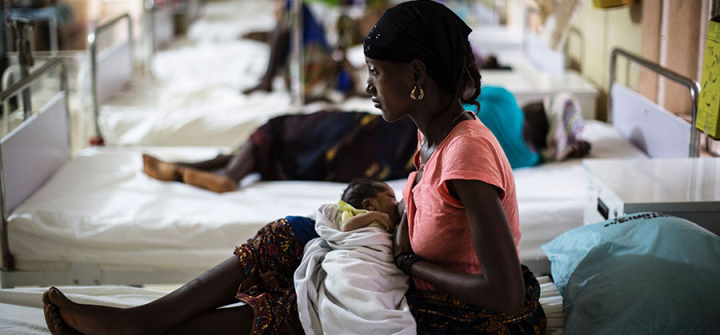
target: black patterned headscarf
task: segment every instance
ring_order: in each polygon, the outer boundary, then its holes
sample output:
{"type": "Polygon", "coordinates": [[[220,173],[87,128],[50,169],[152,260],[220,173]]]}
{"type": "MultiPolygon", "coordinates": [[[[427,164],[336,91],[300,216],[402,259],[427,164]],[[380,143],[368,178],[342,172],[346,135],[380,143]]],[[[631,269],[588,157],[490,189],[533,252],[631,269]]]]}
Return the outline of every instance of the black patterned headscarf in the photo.
{"type": "Polygon", "coordinates": [[[406,63],[414,59],[418,59],[424,62],[429,76],[441,87],[452,93],[457,92],[458,81],[462,73],[463,61],[466,53],[465,49],[468,36],[472,30],[455,14],[442,4],[429,0],[420,0],[403,3],[387,10],[369,33],[364,42],[364,54],[371,59],[401,63],[406,63]]]}

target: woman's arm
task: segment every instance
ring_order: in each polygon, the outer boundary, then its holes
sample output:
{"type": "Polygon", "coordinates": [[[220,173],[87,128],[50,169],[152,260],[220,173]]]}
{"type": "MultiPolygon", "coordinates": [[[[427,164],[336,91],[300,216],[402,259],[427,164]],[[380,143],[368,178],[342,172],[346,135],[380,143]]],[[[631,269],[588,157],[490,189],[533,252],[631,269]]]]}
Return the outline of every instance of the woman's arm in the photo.
{"type": "Polygon", "coordinates": [[[464,180],[450,180],[447,184],[451,194],[460,200],[465,208],[475,252],[483,271],[482,275],[472,274],[456,271],[425,261],[416,261],[410,269],[412,275],[431,284],[437,289],[475,305],[509,314],[518,314],[524,303],[525,289],[518,256],[510,228],[496,187],[480,181],[464,180]]]}
{"type": "Polygon", "coordinates": [[[375,211],[370,211],[365,213],[361,213],[347,219],[341,226],[343,232],[345,232],[365,227],[373,223],[374,222],[378,222],[385,226],[387,231],[392,231],[392,223],[388,214],[383,213],[375,211]]]}

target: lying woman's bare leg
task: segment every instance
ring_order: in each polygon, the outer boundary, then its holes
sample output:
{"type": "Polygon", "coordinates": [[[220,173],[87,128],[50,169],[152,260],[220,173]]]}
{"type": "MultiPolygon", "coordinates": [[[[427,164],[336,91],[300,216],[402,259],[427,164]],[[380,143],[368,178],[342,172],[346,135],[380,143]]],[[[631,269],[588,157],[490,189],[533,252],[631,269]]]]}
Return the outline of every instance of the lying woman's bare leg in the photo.
{"type": "Polygon", "coordinates": [[[208,329],[209,333],[220,334],[218,329],[231,328],[236,334],[240,328],[250,330],[254,321],[253,312],[249,307],[244,306],[236,308],[217,310],[217,308],[236,302],[236,296],[239,285],[246,277],[242,266],[237,257],[232,257],[173,292],[153,302],[140,306],[126,309],[103,306],[88,305],[75,303],[66,298],[58,289],[52,288],[43,295],[44,311],[47,325],[52,334],[146,334],[179,333],[183,329],[208,329]]]}
{"type": "Polygon", "coordinates": [[[143,153],[143,172],[152,178],[163,181],[181,181],[181,175],[177,164],[162,161],[152,156],[143,153]]]}
{"type": "Polygon", "coordinates": [[[192,165],[183,165],[182,177],[184,183],[216,192],[221,193],[232,191],[236,189],[240,180],[255,170],[254,152],[255,148],[251,142],[247,142],[236,154],[230,156],[226,164],[221,168],[209,171],[204,171],[192,165]]]}

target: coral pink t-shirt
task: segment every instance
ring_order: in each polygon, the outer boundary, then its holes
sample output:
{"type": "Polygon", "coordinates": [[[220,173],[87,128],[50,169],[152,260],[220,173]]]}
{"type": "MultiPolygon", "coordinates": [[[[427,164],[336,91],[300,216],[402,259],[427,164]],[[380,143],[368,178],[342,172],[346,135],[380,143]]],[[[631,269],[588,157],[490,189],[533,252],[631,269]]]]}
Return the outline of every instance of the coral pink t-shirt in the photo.
{"type": "MultiPolygon", "coordinates": [[[[468,273],[482,273],[472,242],[464,205],[450,194],[446,185],[447,180],[478,180],[495,186],[501,190],[500,197],[512,233],[516,249],[521,239],[514,179],[510,165],[500,145],[489,129],[476,119],[463,121],[458,124],[438,146],[425,164],[423,178],[413,187],[418,172],[412,172],[403,190],[403,196],[406,202],[410,242],[415,254],[433,263],[468,273]]],[[[418,289],[431,290],[435,289],[430,284],[415,278],[415,284],[418,289]]],[[[414,158],[416,168],[420,167],[420,150],[414,158]]]]}

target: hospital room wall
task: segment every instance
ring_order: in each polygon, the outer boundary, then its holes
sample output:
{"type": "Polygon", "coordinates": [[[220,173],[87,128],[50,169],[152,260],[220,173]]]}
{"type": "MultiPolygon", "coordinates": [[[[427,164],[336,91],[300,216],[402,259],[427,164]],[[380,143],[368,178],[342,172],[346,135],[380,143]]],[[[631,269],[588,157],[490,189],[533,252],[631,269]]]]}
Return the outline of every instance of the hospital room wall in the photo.
{"type": "MultiPolygon", "coordinates": [[[[592,1],[584,1],[575,18],[567,39],[567,56],[571,67],[578,71],[598,88],[600,92],[597,104],[597,119],[606,120],[606,100],[609,81],[609,63],[611,50],[616,47],[620,47],[633,53],[641,54],[642,25],[638,6],[628,6],[615,9],[598,9],[592,6],[592,1]]],[[[617,68],[618,81],[626,83],[631,87],[637,89],[638,85],[638,66],[628,66],[624,59],[620,61],[617,68]]]]}
{"type": "MultiPolygon", "coordinates": [[[[709,18],[708,10],[703,11],[704,7],[709,7],[710,0],[642,0],[633,5],[610,9],[598,9],[592,6],[592,1],[585,0],[576,16],[568,38],[567,52],[570,65],[601,89],[597,107],[599,120],[606,119],[606,100],[609,81],[609,64],[611,49],[618,47],[647,58],[683,75],[699,81],[699,66],[704,48],[701,44],[705,37],[702,23],[709,18]]],[[[690,101],[687,89],[671,82],[660,80],[656,76],[634,64],[628,64],[624,59],[620,59],[617,65],[617,75],[618,81],[638,90],[645,96],[677,114],[689,114],[691,109],[690,101]]]]}
{"type": "Polygon", "coordinates": [[[129,13],[133,21],[135,39],[138,40],[141,35],[140,26],[141,28],[141,19],[144,12],[144,2],[140,0],[61,0],[61,2],[69,6],[73,12],[75,24],[82,26],[81,30],[73,36],[71,41],[64,41],[67,50],[71,50],[82,49],[86,48],[87,33],[94,23],[101,24],[125,13],[129,13]]]}

